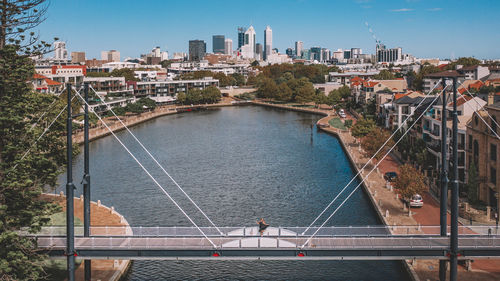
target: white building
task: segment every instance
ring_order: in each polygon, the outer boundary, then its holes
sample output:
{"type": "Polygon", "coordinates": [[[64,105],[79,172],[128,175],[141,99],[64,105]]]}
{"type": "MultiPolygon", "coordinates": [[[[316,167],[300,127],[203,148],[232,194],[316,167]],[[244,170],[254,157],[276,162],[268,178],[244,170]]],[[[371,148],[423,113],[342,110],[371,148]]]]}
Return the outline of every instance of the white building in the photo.
{"type": "Polygon", "coordinates": [[[332,55],[332,58],[335,59],[339,61],[343,59],[344,59],[344,53],[342,49],[337,49],[337,51],[334,51],[332,55]]]}
{"type": "Polygon", "coordinates": [[[300,57],[302,56],[303,46],[303,42],[301,41],[296,41],[295,44],[295,53],[296,57],[300,57]]]}
{"type": "Polygon", "coordinates": [[[227,38],[226,40],[225,38],[225,54],[228,55],[232,55],[232,51],[233,47],[232,46],[233,44],[232,39],[227,38]]]}
{"type": "Polygon", "coordinates": [[[66,47],[66,43],[61,41],[57,41],[53,43],[54,53],[54,59],[57,60],[68,60],[68,53],[66,47]]]}
{"type": "Polygon", "coordinates": [[[268,55],[269,57],[272,53],[272,30],[268,25],[264,31],[264,46],[263,59],[266,60],[268,59],[268,55]]]}
{"type": "Polygon", "coordinates": [[[102,51],[101,54],[101,59],[113,62],[120,62],[120,52],[115,50],[112,50],[108,51],[102,51]]]}
{"type": "Polygon", "coordinates": [[[256,33],[253,27],[254,26],[250,26],[244,34],[244,44],[241,48],[241,54],[242,58],[247,59],[253,59],[255,58],[256,46],[256,33]]]}

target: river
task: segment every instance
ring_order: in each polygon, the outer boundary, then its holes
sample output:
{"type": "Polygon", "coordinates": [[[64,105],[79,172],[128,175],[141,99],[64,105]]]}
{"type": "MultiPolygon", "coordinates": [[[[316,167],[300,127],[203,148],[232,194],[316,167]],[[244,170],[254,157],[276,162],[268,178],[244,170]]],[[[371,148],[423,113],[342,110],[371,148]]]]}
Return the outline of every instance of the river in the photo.
{"type": "MultiPolygon", "coordinates": [[[[241,106],[164,116],[130,128],[173,177],[218,226],[256,226],[255,220],[262,217],[273,226],[307,226],[355,174],[337,138],[311,128],[321,116],[256,106],[241,106]]],[[[358,280],[409,280],[399,261],[169,261],[135,261],[126,280],[358,280]]],[[[140,168],[111,135],[91,143],[91,164],[92,200],[111,206],[124,216],[132,226],[190,226],[189,222],[140,168]]],[[[327,225],[374,225],[380,223],[366,194],[360,188],[327,225]]],[[[146,155],[126,131],[116,133],[159,182],[170,192],[173,197],[199,225],[210,226],[161,171],[146,155]]],[[[83,155],[79,154],[74,163],[74,176],[77,187],[76,196],[80,196],[82,188],[79,184],[83,169],[83,155]]],[[[59,191],[63,188],[65,175],[61,175],[59,191]]]]}

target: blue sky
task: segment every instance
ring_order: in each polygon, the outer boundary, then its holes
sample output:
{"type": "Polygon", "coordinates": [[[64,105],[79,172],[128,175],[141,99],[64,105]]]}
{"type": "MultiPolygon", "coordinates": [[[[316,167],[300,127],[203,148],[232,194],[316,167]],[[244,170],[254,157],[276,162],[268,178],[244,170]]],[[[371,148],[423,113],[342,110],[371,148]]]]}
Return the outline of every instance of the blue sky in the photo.
{"type": "Polygon", "coordinates": [[[257,43],[263,43],[263,32],[267,24],[273,29],[273,46],[283,53],[287,47],[293,47],[295,41],[303,41],[306,48],[319,46],[331,49],[361,47],[364,53],[374,53],[375,43],[366,24],[370,26],[377,38],[388,47],[402,47],[404,53],[410,53],[418,57],[437,57],[444,58],[468,56],[479,58],[500,58],[500,0],[304,0],[253,0],[249,1],[207,0],[51,0],[47,20],[37,28],[44,39],[57,37],[67,42],[68,51],[85,51],[88,58],[100,58],[100,50],[118,49],[121,53],[122,59],[146,53],[156,46],[170,52],[187,52],[189,39],[201,39],[207,41],[207,51],[212,51],[212,35],[221,34],[233,40],[233,46],[237,45],[237,27],[253,25],[257,32],[257,43]]]}

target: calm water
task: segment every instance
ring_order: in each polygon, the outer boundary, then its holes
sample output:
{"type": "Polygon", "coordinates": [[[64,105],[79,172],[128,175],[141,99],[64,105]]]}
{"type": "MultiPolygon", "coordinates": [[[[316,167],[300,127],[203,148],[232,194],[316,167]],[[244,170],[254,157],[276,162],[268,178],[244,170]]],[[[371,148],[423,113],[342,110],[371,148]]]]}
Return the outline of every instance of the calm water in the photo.
{"type": "MultiPolygon", "coordinates": [[[[264,217],[271,226],[307,226],[349,181],[354,174],[337,139],[310,127],[320,117],[313,115],[252,106],[236,107],[166,116],[136,126],[131,129],[172,176],[212,219],[217,226],[254,226],[257,218],[264,217]]],[[[209,261],[135,261],[127,280],[205,280],[209,279],[260,280],[408,280],[407,276],[403,273],[399,262],[375,261],[286,261],[209,261]]],[[[91,143],[92,201],[100,199],[103,204],[113,207],[125,217],[132,226],[190,226],[189,222],[130,157],[114,138],[110,136],[91,143]]],[[[199,225],[210,226],[207,222],[150,159],[145,154],[125,130],[117,134],[174,198],[199,225]]],[[[372,225],[380,223],[366,195],[360,189],[342,208],[327,225],[372,225]]],[[[79,183],[83,166],[83,155],[75,159],[74,172],[75,183],[79,183]]],[[[78,184],[77,196],[81,193],[82,186],[78,184]]],[[[61,175],[60,183],[64,183],[65,175],[61,175]]]]}

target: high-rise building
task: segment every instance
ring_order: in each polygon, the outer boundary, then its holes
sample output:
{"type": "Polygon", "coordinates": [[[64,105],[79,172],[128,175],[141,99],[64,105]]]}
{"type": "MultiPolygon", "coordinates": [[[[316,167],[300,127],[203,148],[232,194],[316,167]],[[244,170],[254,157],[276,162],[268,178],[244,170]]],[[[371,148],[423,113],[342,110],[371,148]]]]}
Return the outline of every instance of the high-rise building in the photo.
{"type": "Polygon", "coordinates": [[[151,53],[153,57],[159,57],[161,56],[161,52],[160,47],[158,47],[158,46],[154,48],[151,53]]]}
{"type": "Polygon", "coordinates": [[[300,58],[301,56],[302,58],[303,46],[303,42],[301,41],[296,41],[295,44],[295,53],[296,57],[300,58]]]}
{"type": "Polygon", "coordinates": [[[59,60],[67,60],[68,58],[68,53],[66,47],[66,43],[61,41],[57,41],[53,43],[54,53],[54,59],[59,60]]]}
{"type": "Polygon", "coordinates": [[[351,57],[351,51],[349,50],[344,50],[344,59],[350,59],[351,57]]]}
{"type": "Polygon", "coordinates": [[[398,47],[399,48],[386,49],[386,46],[382,44],[377,44],[376,47],[376,61],[379,62],[394,62],[401,61],[403,56],[402,52],[402,48],[398,47]]]}
{"type": "Polygon", "coordinates": [[[199,61],[203,59],[206,53],[206,43],[202,40],[190,40],[189,43],[189,60],[192,61],[199,61]]]}
{"type": "Polygon", "coordinates": [[[329,61],[331,58],[331,51],[329,49],[323,48],[321,50],[321,57],[322,61],[329,61]]]}
{"type": "Polygon", "coordinates": [[[332,55],[332,59],[333,59],[338,61],[343,59],[344,58],[344,54],[342,49],[337,49],[337,51],[334,51],[332,55]]]}
{"type": "Polygon", "coordinates": [[[311,59],[314,60],[318,61],[322,61],[322,51],[321,47],[311,47],[310,49],[311,59]]]}
{"type": "Polygon", "coordinates": [[[244,36],[244,45],[240,47],[241,53],[242,58],[253,59],[255,58],[256,42],[256,34],[254,29],[252,25],[245,31],[244,36]]]}
{"type": "Polygon", "coordinates": [[[242,47],[245,43],[245,34],[246,28],[244,27],[238,27],[238,49],[242,47]]]}
{"type": "Polygon", "coordinates": [[[258,60],[262,60],[263,58],[264,53],[262,44],[258,43],[256,45],[256,59],[258,60]]]}
{"type": "Polygon", "coordinates": [[[71,59],[72,63],[85,63],[86,58],[85,53],[86,52],[71,52],[71,59]]]}
{"type": "Polygon", "coordinates": [[[302,55],[301,58],[306,60],[310,60],[311,58],[311,53],[310,49],[304,49],[301,51],[302,55]]]}
{"type": "Polygon", "coordinates": [[[228,39],[230,38],[226,39],[225,40],[225,49],[224,53],[228,55],[232,55],[232,51],[233,47],[232,48],[233,43],[232,39],[228,39]]]}
{"type": "Polygon", "coordinates": [[[112,62],[120,62],[120,52],[115,50],[112,50],[108,51],[102,51],[101,54],[101,58],[102,60],[106,60],[112,62]]]}
{"type": "Polygon", "coordinates": [[[351,58],[358,58],[360,54],[361,56],[362,52],[361,48],[351,48],[351,58]]]}
{"type": "Polygon", "coordinates": [[[272,54],[272,30],[268,25],[264,31],[264,48],[263,59],[267,61],[267,57],[272,54]]]}
{"type": "Polygon", "coordinates": [[[225,36],[223,35],[213,35],[213,53],[216,54],[216,53],[220,54],[224,54],[225,52],[225,36]]]}
{"type": "Polygon", "coordinates": [[[287,48],[286,51],[286,55],[287,53],[288,57],[291,57],[289,58],[293,57],[294,53],[293,49],[291,48],[287,48]]]}

